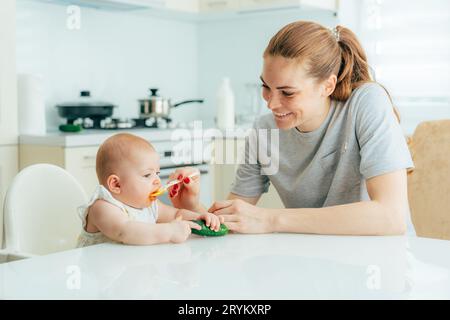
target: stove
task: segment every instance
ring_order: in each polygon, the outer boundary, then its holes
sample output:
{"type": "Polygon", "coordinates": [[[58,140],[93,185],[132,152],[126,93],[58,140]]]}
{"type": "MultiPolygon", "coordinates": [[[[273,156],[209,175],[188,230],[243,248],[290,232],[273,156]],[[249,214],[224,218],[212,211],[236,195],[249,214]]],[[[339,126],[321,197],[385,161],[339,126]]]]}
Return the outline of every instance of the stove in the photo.
{"type": "Polygon", "coordinates": [[[91,119],[89,118],[79,119],[74,122],[74,124],[80,124],[84,129],[107,130],[136,129],[149,128],[161,128],[159,129],[173,128],[174,126],[172,120],[168,117],[150,117],[146,118],[141,118],[125,119],[121,118],[91,119]]]}

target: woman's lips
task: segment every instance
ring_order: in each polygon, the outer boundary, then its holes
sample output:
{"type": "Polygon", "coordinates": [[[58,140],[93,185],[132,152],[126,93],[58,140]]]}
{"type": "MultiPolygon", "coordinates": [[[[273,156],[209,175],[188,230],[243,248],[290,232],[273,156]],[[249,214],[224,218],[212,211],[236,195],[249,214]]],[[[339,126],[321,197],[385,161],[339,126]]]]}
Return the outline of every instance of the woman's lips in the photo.
{"type": "Polygon", "coordinates": [[[282,120],[286,119],[293,115],[293,112],[283,113],[279,113],[273,112],[273,114],[275,117],[276,118],[282,120]]]}

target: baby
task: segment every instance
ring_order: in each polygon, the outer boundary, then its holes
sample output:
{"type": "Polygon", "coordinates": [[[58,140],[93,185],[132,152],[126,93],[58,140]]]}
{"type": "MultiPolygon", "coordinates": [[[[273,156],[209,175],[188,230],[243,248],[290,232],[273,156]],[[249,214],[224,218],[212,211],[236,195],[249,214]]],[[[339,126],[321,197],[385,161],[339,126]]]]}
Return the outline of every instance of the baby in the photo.
{"type": "Polygon", "coordinates": [[[188,210],[175,208],[158,201],[149,199],[149,194],[157,190],[162,185],[159,176],[159,155],[148,141],[130,134],[117,134],[107,139],[99,148],[96,160],[96,168],[99,185],[88,204],[78,208],[80,217],[82,219],[83,229],[78,240],[78,248],[104,242],[116,242],[135,245],[146,245],[171,242],[177,243],[185,241],[191,232],[191,228],[201,229],[200,225],[188,220],[201,219],[213,230],[220,230],[220,220],[216,215],[209,213],[199,214],[188,210]]]}

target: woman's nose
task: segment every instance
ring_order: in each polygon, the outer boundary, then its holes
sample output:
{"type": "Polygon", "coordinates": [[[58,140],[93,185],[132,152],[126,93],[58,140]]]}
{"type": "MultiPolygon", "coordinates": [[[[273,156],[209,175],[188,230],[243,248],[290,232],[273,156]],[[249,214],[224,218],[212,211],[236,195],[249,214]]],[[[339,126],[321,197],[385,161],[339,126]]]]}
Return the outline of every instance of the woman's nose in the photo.
{"type": "Polygon", "coordinates": [[[267,105],[270,110],[272,110],[276,109],[280,107],[280,102],[277,96],[278,95],[273,94],[271,95],[270,96],[268,100],[267,98],[267,105]]]}

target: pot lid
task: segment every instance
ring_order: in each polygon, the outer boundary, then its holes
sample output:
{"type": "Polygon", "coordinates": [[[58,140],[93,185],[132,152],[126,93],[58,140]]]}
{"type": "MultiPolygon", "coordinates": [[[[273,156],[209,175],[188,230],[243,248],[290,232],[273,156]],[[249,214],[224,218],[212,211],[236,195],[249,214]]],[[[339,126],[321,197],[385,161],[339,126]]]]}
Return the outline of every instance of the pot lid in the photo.
{"type": "Polygon", "coordinates": [[[167,100],[162,97],[158,95],[158,88],[149,88],[150,94],[148,98],[140,99],[138,100],[141,101],[147,101],[151,100],[152,101],[167,100]]]}
{"type": "Polygon", "coordinates": [[[77,100],[73,101],[66,102],[56,105],[56,107],[65,107],[63,108],[70,107],[116,107],[111,103],[103,101],[94,100],[91,96],[91,95],[90,91],[85,90],[80,92],[80,96],[77,100]]]}

